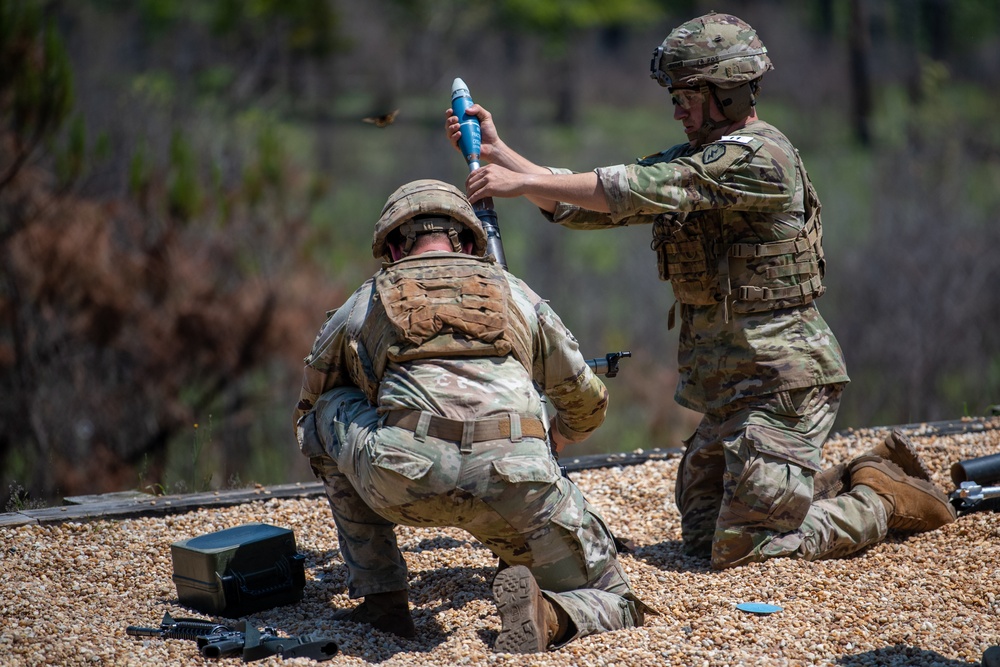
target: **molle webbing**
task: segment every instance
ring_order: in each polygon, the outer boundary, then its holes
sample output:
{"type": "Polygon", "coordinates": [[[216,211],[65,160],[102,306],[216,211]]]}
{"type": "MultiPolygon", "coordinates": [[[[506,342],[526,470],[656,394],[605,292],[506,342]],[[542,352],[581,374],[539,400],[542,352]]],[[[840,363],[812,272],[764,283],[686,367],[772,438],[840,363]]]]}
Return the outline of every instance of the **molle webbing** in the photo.
{"type": "Polygon", "coordinates": [[[796,167],[804,188],[803,199],[805,221],[802,229],[795,238],[784,241],[774,241],[762,244],[734,243],[729,246],[727,253],[730,258],[753,261],[763,259],[757,267],[758,273],[742,284],[737,292],[734,310],[750,312],[803,305],[823,295],[827,289],[821,284],[825,273],[825,262],[822,239],[821,204],[800,157],[796,151],[796,167]],[[787,284],[790,276],[799,276],[797,284],[787,284]],[[775,258],[773,263],[767,258],[775,258]]]}
{"type": "Polygon", "coordinates": [[[807,251],[820,243],[821,239],[821,231],[817,223],[817,219],[810,219],[796,238],[784,241],[776,241],[758,244],[748,243],[734,243],[729,246],[728,255],[734,258],[749,258],[770,257],[787,254],[796,254],[807,251]]]}
{"type": "MultiPolygon", "coordinates": [[[[737,287],[735,297],[737,303],[744,302],[748,311],[801,305],[821,296],[825,291],[822,281],[823,272],[821,239],[822,233],[818,215],[812,215],[796,239],[757,244],[747,243],[736,243],[729,246],[727,254],[729,258],[742,259],[754,259],[787,257],[794,258],[793,262],[782,264],[771,264],[764,262],[758,269],[760,275],[737,287]],[[792,276],[802,276],[797,284],[789,284],[780,282],[792,276]]],[[[720,267],[720,284],[729,277],[720,267]]],[[[728,294],[727,285],[723,285],[723,293],[728,294]]]]}
{"type": "Polygon", "coordinates": [[[389,361],[400,363],[419,359],[468,356],[504,356],[511,354],[527,369],[531,369],[532,349],[530,329],[519,309],[513,304],[510,286],[504,273],[491,259],[450,254],[429,256],[425,253],[386,266],[375,278],[375,296],[359,335],[372,361],[375,376],[380,382],[389,361]]]}
{"type": "Polygon", "coordinates": [[[798,303],[807,302],[824,293],[825,289],[822,285],[821,278],[816,275],[806,281],[795,285],[774,288],[750,286],[740,286],[737,291],[737,299],[744,302],[753,301],[765,301],[794,300],[798,303]]]}
{"type": "Polygon", "coordinates": [[[822,282],[825,270],[822,240],[821,205],[800,159],[796,153],[797,170],[803,189],[803,227],[794,238],[764,242],[732,241],[732,218],[741,214],[722,209],[690,214],[662,214],[654,220],[652,248],[656,251],[661,278],[671,282],[676,300],[682,304],[702,306],[724,303],[727,317],[730,310],[741,313],[758,312],[805,305],[826,292],[822,282]]]}

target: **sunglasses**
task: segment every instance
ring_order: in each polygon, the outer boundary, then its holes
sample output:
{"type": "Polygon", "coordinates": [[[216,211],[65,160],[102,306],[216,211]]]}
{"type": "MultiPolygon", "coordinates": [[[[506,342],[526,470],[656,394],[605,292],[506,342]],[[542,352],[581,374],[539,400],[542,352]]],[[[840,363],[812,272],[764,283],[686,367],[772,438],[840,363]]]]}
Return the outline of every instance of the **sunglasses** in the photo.
{"type": "Polygon", "coordinates": [[[704,97],[699,90],[687,89],[674,89],[671,93],[671,100],[673,105],[681,107],[686,110],[690,110],[695,103],[701,103],[704,97]]]}

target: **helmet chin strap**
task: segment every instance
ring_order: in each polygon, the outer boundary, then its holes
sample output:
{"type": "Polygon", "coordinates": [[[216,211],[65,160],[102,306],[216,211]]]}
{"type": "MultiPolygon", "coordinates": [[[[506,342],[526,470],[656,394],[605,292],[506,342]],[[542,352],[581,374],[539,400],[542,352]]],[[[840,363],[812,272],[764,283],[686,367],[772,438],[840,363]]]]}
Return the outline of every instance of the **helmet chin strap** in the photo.
{"type": "MultiPolygon", "coordinates": [[[[715,98],[715,91],[707,83],[701,82],[700,87],[703,101],[702,106],[702,125],[693,133],[687,135],[689,140],[694,142],[694,147],[699,147],[707,143],[708,139],[715,131],[728,127],[733,122],[727,118],[720,121],[711,120],[711,100],[715,98]]],[[[720,109],[721,104],[717,103],[720,109]]]]}
{"type": "Polygon", "coordinates": [[[728,96],[722,100],[719,96],[719,88],[705,82],[700,83],[700,91],[703,97],[702,112],[703,124],[697,131],[688,135],[689,141],[694,141],[696,147],[708,142],[709,137],[717,130],[726,128],[746,118],[753,112],[759,87],[759,78],[723,92],[728,96]],[[715,100],[716,106],[724,116],[723,120],[712,120],[710,97],[715,100]]]}

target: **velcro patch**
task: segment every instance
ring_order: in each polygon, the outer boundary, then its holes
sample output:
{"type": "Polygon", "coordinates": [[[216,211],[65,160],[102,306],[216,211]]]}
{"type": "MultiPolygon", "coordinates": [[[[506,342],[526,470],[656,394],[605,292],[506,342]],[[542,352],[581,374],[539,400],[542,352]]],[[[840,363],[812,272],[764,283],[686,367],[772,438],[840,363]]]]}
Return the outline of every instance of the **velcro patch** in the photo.
{"type": "Polygon", "coordinates": [[[702,154],[702,160],[703,164],[709,164],[718,160],[724,156],[726,152],[726,146],[718,143],[715,143],[707,145],[702,154]]]}

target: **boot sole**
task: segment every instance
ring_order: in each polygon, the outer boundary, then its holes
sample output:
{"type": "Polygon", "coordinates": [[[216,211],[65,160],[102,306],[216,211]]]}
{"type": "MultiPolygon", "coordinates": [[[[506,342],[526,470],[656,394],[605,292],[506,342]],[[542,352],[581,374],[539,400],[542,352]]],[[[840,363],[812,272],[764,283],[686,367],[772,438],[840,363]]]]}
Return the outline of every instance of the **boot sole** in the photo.
{"type": "Polygon", "coordinates": [[[527,654],[545,652],[546,643],[542,636],[543,629],[538,626],[537,611],[534,604],[541,592],[529,570],[521,565],[502,570],[496,576],[493,583],[493,595],[501,618],[502,626],[494,647],[494,653],[527,654]]]}
{"type": "Polygon", "coordinates": [[[906,475],[928,482],[932,481],[930,472],[921,460],[910,442],[898,431],[894,429],[888,437],[892,444],[886,443],[887,448],[893,452],[892,462],[901,468],[906,475]]]}

